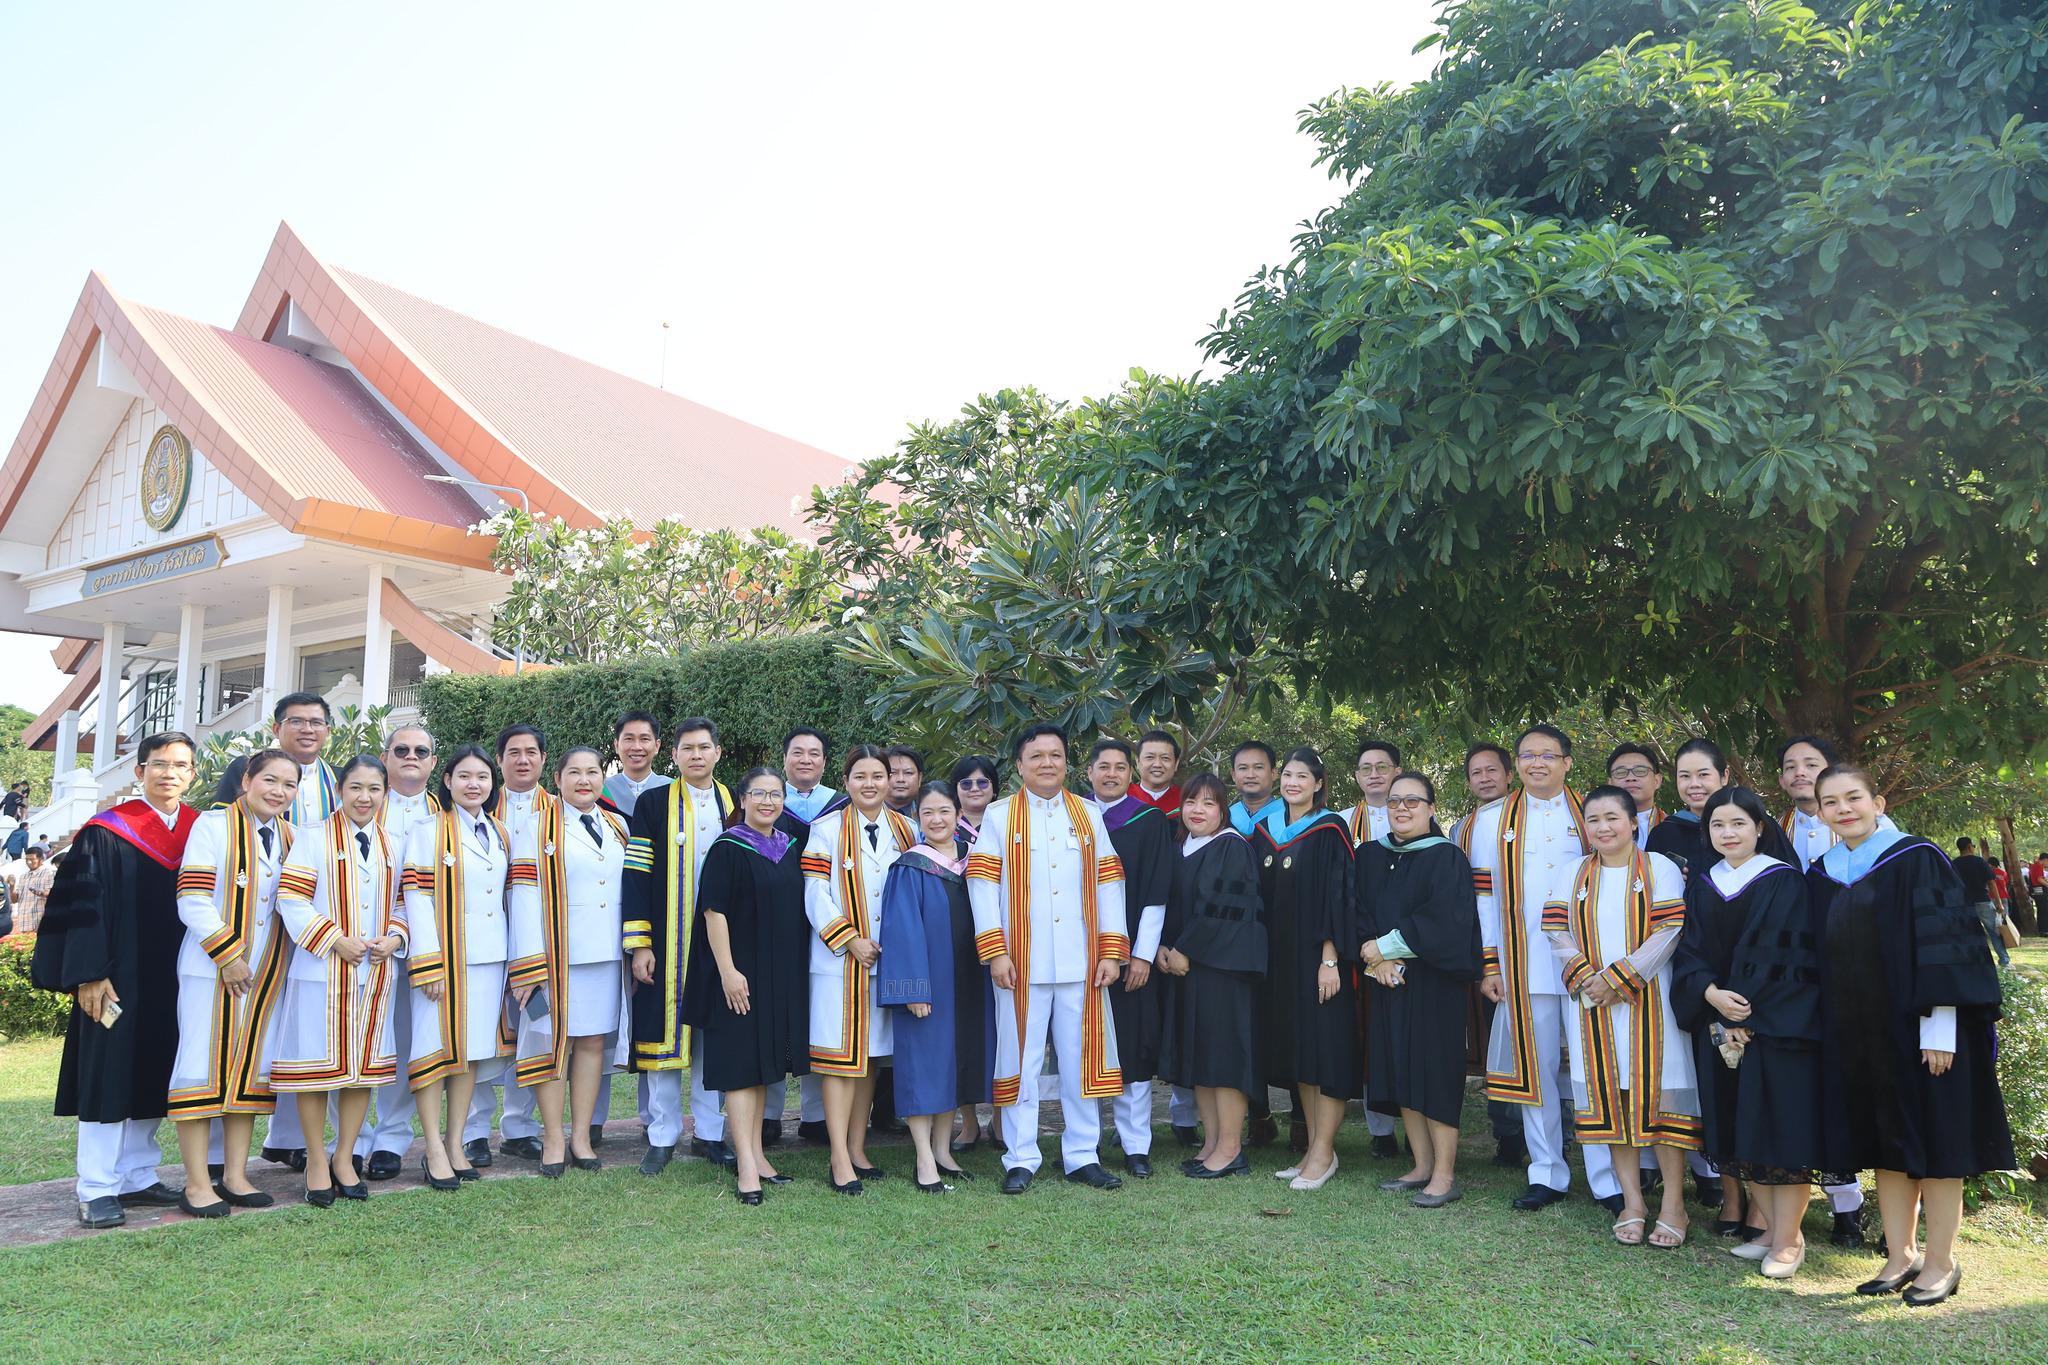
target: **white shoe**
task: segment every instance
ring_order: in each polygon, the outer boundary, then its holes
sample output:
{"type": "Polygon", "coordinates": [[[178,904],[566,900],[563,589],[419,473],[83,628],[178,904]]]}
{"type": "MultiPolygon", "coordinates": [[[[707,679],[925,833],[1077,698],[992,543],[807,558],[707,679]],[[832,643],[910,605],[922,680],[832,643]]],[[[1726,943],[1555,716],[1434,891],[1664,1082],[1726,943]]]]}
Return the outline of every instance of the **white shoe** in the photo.
{"type": "Polygon", "coordinates": [[[1300,1191],[1310,1191],[1319,1190],[1338,1170],[1338,1161],[1333,1154],[1330,1165],[1321,1177],[1313,1179],[1298,1175],[1290,1181],[1290,1189],[1300,1191]]]}
{"type": "Polygon", "coordinates": [[[1806,1251],[1802,1245],[1793,1261],[1783,1261],[1769,1256],[1761,1262],[1759,1268],[1762,1275],[1768,1278],[1780,1280],[1792,1278],[1803,1267],[1806,1251]]]}
{"type": "Polygon", "coordinates": [[[1770,1252],[1770,1247],[1767,1241],[1760,1239],[1755,1241],[1745,1242],[1729,1249],[1729,1254],[1737,1258],[1757,1262],[1763,1262],[1770,1252]]]}
{"type": "Polygon", "coordinates": [[[1300,1167],[1297,1165],[1275,1171],[1273,1174],[1275,1179],[1291,1181],[1300,1175],[1300,1167]]]}

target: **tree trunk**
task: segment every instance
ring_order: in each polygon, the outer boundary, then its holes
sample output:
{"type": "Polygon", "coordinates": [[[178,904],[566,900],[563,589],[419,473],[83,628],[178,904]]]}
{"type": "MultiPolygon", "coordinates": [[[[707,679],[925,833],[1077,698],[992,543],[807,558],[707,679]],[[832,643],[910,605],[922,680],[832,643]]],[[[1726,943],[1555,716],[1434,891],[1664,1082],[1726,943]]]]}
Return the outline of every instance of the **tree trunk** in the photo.
{"type": "Polygon", "coordinates": [[[2040,933],[2030,888],[2025,879],[2018,851],[2013,815],[2001,814],[1994,820],[1999,831],[2002,854],[2001,862],[2007,872],[2009,892],[2007,910],[2020,933],[2026,935],[2040,933]]]}

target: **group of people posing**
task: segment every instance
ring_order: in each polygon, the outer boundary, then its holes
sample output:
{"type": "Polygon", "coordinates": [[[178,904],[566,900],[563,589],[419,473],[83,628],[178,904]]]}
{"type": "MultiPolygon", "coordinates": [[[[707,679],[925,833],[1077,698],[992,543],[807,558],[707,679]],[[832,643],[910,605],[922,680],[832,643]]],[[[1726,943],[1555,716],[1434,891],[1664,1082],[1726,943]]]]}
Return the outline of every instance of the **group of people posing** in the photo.
{"type": "Polygon", "coordinates": [[[1935,1303],[1954,1293],[1963,1178],[2015,1164],[1993,1063],[2000,994],[1990,946],[1947,858],[1891,824],[1869,775],[1811,736],[1782,746],[1779,782],[1794,805],[1775,820],[1709,740],[1689,741],[1672,763],[1680,810],[1659,812],[1664,760],[1646,744],[1615,749],[1603,784],[1574,795],[1570,738],[1548,724],[1466,754],[1474,810],[1446,826],[1432,781],[1377,738],[1358,744],[1359,805],[1332,812],[1320,755],[1240,744],[1229,771],[1179,780],[1179,745],[1162,730],[1073,753],[1060,726],[1026,726],[1006,757],[968,756],[935,781],[914,749],[856,745],[837,756],[815,728],[787,735],[782,761],[721,784],[716,723],[622,715],[608,756],[583,745],[551,754],[532,725],[444,753],[415,725],[334,770],[319,758],[331,718],[319,696],[292,694],[274,712],[278,745],[236,761],[204,814],[183,803],[195,756],[183,734],[151,735],[137,752],[142,794],[84,827],[52,888],[33,967],[38,985],[74,995],[56,1111],[77,1116],[80,1219],[106,1227],[139,1202],[210,1218],[271,1202],[247,1177],[255,1116],[274,1113],[263,1155],[304,1169],[307,1202],[328,1207],[398,1173],[418,1115],[425,1183],[451,1192],[479,1175],[503,1087],[500,1151],[538,1161],[542,1176],[596,1168],[614,1070],[638,1072],[649,1176],[669,1165],[689,1118],[696,1152],[730,1168],[742,1204],[789,1180],[770,1160],[790,1077],[801,1080],[802,1129],[830,1146],[830,1187],[853,1196],[883,1175],[865,1148],[879,1099],[909,1128],[918,1190],[943,1195],[971,1177],[953,1153],[980,1140],[979,1104],[995,1106],[1005,1194],[1024,1194],[1041,1168],[1038,1102],[1056,1073],[1065,1179],[1104,1190],[1123,1182],[1102,1163],[1100,1100],[1109,1100],[1126,1176],[1150,1178],[1155,1079],[1174,1087],[1168,1114],[1193,1180],[1249,1174],[1246,1145],[1276,1138],[1268,1089],[1291,1091],[1294,1160],[1274,1174],[1301,1192],[1330,1182],[1346,1103],[1363,1099],[1378,1155],[1405,1130],[1410,1169],[1379,1184],[1428,1209],[1460,1199],[1455,1162],[1472,1036],[1503,1157],[1528,1163],[1524,1210],[1567,1198],[1564,1101],[1615,1242],[1669,1249],[1687,1240],[1686,1163],[1742,1256],[1776,1279],[1800,1269],[1809,1185],[1828,1186],[1840,1234],[1860,1230],[1858,1171],[1876,1171],[1888,1261],[1859,1291],[1935,1303]],[[176,1121],[186,1185],[172,1192],[157,1179],[156,1129],[176,1121]],[[652,772],[665,744],[677,777],[652,772]]]}

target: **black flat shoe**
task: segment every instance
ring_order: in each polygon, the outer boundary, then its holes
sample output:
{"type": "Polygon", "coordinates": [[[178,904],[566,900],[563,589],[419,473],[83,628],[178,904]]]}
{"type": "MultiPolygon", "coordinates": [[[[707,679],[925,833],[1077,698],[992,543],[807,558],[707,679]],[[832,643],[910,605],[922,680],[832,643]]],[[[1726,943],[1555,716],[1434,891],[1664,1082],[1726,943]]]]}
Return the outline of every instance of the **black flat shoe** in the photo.
{"type": "Polygon", "coordinates": [[[1729,1219],[1727,1220],[1716,1220],[1713,1224],[1713,1231],[1716,1236],[1731,1238],[1741,1236],[1744,1230],[1741,1219],[1729,1219]]]}
{"type": "Polygon", "coordinates": [[[176,1207],[180,1197],[179,1193],[158,1182],[142,1189],[118,1195],[119,1205],[126,1206],[176,1207]]]}
{"type": "Polygon", "coordinates": [[[937,1168],[942,1180],[949,1180],[957,1182],[973,1182],[976,1178],[973,1173],[963,1168],[940,1165],[937,1168]]]}
{"type": "Polygon", "coordinates": [[[596,1171],[602,1168],[603,1164],[602,1159],[592,1155],[592,1157],[572,1157],[571,1162],[575,1169],[583,1171],[596,1171]]]}
{"type": "Polygon", "coordinates": [[[336,1201],[337,1196],[335,1187],[331,1185],[324,1189],[307,1189],[304,1193],[304,1203],[319,1208],[332,1208],[336,1201]]]}
{"type": "Polygon", "coordinates": [[[1241,1151],[1238,1156],[1221,1168],[1210,1169],[1198,1161],[1191,1161],[1183,1165],[1183,1174],[1193,1179],[1222,1179],[1238,1175],[1250,1174],[1251,1167],[1248,1159],[1241,1151]]]}
{"type": "Polygon", "coordinates": [[[855,1196],[864,1194],[864,1189],[861,1180],[857,1177],[844,1184],[839,1183],[828,1174],[828,1183],[836,1193],[855,1196]]]}
{"type": "Polygon", "coordinates": [[[1035,1174],[1030,1170],[1022,1167],[1007,1169],[1000,1191],[1006,1195],[1020,1195],[1029,1189],[1035,1174]]]}
{"type": "Polygon", "coordinates": [[[1932,1306],[1941,1303],[1954,1295],[1959,1289],[1961,1276],[1959,1263],[1935,1287],[1923,1288],[1916,1285],[1907,1286],[1902,1295],[1902,1300],[1907,1306],[1916,1307],[1932,1306]]]}
{"type": "Polygon", "coordinates": [[[1182,1160],[1178,1165],[1183,1174],[1192,1174],[1194,1170],[1203,1164],[1198,1158],[1190,1157],[1182,1160]]]}
{"type": "Polygon", "coordinates": [[[650,1146],[639,1165],[639,1173],[645,1176],[659,1176],[673,1160],[674,1145],[662,1146],[650,1146]]]}
{"type": "Polygon", "coordinates": [[[247,1194],[238,1194],[230,1190],[223,1184],[215,1184],[213,1188],[217,1196],[231,1205],[241,1208],[262,1208],[272,1206],[275,1202],[274,1196],[260,1191],[253,1191],[247,1194]]]}
{"type": "Polygon", "coordinates": [[[482,1179],[481,1170],[473,1164],[471,1167],[455,1169],[455,1177],[458,1181],[465,1182],[478,1181],[482,1179]]]}
{"type": "Polygon", "coordinates": [[[213,1204],[202,1206],[193,1205],[182,1193],[179,1199],[178,1208],[186,1215],[197,1218],[212,1219],[228,1217],[231,1212],[231,1206],[225,1202],[217,1202],[213,1204]]]}
{"type": "Polygon", "coordinates": [[[1618,1215],[1624,1206],[1623,1196],[1618,1193],[1593,1201],[1601,1208],[1605,1209],[1608,1213],[1618,1215]]]}
{"type": "Polygon", "coordinates": [[[543,1178],[558,1179],[564,1175],[567,1167],[565,1162],[544,1162],[539,1162],[539,1173],[543,1178]]]}
{"type": "Polygon", "coordinates": [[[954,1186],[942,1180],[936,1181],[928,1184],[919,1180],[914,1180],[915,1186],[920,1192],[928,1194],[947,1194],[953,1192],[954,1186]]]}
{"type": "Polygon", "coordinates": [[[454,1191],[460,1189],[462,1182],[459,1177],[440,1178],[432,1175],[426,1157],[422,1156],[420,1164],[425,1184],[432,1189],[442,1191],[454,1191]]]}
{"type": "Polygon", "coordinates": [[[371,1153],[363,1170],[364,1177],[371,1181],[383,1181],[393,1179],[399,1175],[402,1169],[402,1154],[383,1150],[376,1150],[371,1153]]]}
{"type": "Polygon", "coordinates": [[[817,1145],[829,1145],[829,1134],[825,1123],[821,1120],[799,1122],[798,1135],[801,1140],[817,1145]]]}
{"type": "Polygon", "coordinates": [[[861,1180],[878,1181],[886,1178],[886,1173],[882,1168],[874,1167],[854,1166],[856,1177],[861,1180]]]}
{"type": "Polygon", "coordinates": [[[1095,1189],[1106,1191],[1118,1189],[1123,1183],[1121,1179],[1105,1170],[1099,1163],[1091,1163],[1072,1171],[1066,1172],[1064,1177],[1068,1182],[1085,1184],[1095,1189]]]}
{"type": "Polygon", "coordinates": [[[742,1204],[749,1206],[760,1206],[763,1201],[763,1192],[758,1189],[751,1191],[735,1190],[736,1199],[742,1204]]]}
{"type": "Polygon", "coordinates": [[[1149,1154],[1130,1154],[1123,1159],[1126,1170],[1134,1179],[1149,1179],[1153,1172],[1149,1154]]]}
{"type": "Polygon", "coordinates": [[[792,1183],[792,1177],[785,1174],[778,1173],[773,1175],[767,1175],[760,1177],[767,1185],[784,1185],[792,1183]]]}
{"type": "Polygon", "coordinates": [[[544,1149],[538,1137],[505,1138],[500,1144],[498,1150],[504,1154],[526,1160],[541,1161],[544,1149]]]}
{"type": "Polygon", "coordinates": [[[343,1199],[357,1201],[367,1201],[369,1194],[366,1184],[359,1182],[351,1185],[338,1184],[334,1187],[338,1196],[343,1199]]]}
{"type": "Polygon", "coordinates": [[[588,1129],[588,1143],[594,1151],[602,1147],[604,1138],[603,1127],[599,1124],[591,1124],[588,1129]]]}
{"type": "Polygon", "coordinates": [[[1525,1211],[1537,1211],[1568,1198],[1567,1192],[1547,1186],[1532,1184],[1525,1190],[1523,1194],[1512,1201],[1513,1208],[1525,1211]]]}
{"type": "Polygon", "coordinates": [[[1912,1262],[1906,1269],[1896,1276],[1888,1278],[1881,1277],[1871,1279],[1856,1286],[1856,1294],[1869,1297],[1883,1296],[1898,1292],[1917,1278],[1924,1268],[1924,1257],[1912,1262]]]}

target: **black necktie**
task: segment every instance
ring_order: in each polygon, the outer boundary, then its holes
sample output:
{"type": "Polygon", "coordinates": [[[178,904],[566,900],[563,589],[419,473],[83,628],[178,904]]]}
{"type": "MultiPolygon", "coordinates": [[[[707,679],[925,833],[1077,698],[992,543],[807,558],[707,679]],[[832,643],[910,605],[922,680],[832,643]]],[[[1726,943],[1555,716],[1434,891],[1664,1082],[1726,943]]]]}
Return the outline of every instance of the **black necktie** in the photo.
{"type": "Polygon", "coordinates": [[[601,849],[603,848],[603,839],[595,815],[591,813],[582,813],[581,821],[596,845],[601,849]]]}
{"type": "Polygon", "coordinates": [[[872,850],[878,850],[878,825],[874,823],[867,823],[865,827],[868,841],[872,850]]]}
{"type": "Polygon", "coordinates": [[[272,852],[273,846],[274,830],[268,826],[259,828],[259,834],[263,847],[264,856],[268,857],[272,852]]]}
{"type": "Polygon", "coordinates": [[[357,830],[356,839],[359,846],[361,856],[367,860],[370,855],[370,837],[366,830],[357,830]]]}

